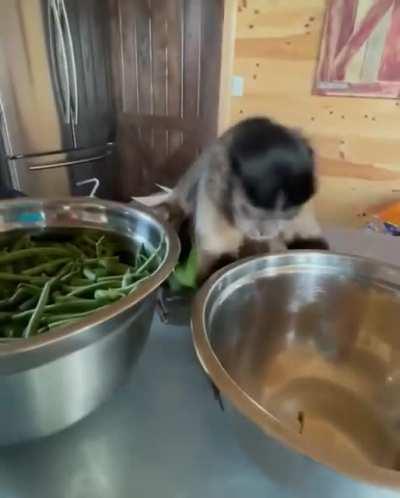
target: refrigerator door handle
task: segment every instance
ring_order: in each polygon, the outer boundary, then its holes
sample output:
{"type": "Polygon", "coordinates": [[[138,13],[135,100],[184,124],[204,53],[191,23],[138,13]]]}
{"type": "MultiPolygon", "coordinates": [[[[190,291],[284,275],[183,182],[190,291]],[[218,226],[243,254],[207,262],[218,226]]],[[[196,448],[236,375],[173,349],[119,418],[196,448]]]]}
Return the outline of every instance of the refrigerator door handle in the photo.
{"type": "MultiPolygon", "coordinates": [[[[12,151],[12,143],[10,137],[10,133],[6,117],[4,105],[1,94],[0,95],[0,140],[2,140],[6,155],[8,156],[12,151]]],[[[21,185],[19,177],[15,165],[8,161],[8,171],[10,176],[11,182],[14,188],[21,189],[21,185]]]]}
{"type": "Polygon", "coordinates": [[[110,152],[97,156],[89,157],[81,159],[51,163],[46,163],[35,165],[28,165],[28,169],[31,171],[38,171],[66,167],[70,167],[87,163],[88,165],[91,163],[100,161],[108,157],[111,153],[110,152]]]}
{"type": "Polygon", "coordinates": [[[89,197],[95,197],[98,189],[100,186],[100,180],[96,177],[94,177],[89,179],[77,182],[75,185],[78,187],[89,184],[93,184],[93,187],[89,195],[89,197]]]}
{"type": "Polygon", "coordinates": [[[2,138],[4,143],[5,151],[8,157],[12,152],[12,149],[9,130],[8,125],[6,120],[6,116],[3,102],[1,94],[0,95],[0,138],[2,138]]]}
{"type": "Polygon", "coordinates": [[[62,19],[64,20],[66,35],[66,43],[68,48],[68,52],[70,57],[71,74],[70,75],[72,83],[72,92],[71,109],[71,113],[73,124],[78,125],[79,117],[79,99],[78,88],[77,71],[77,67],[72,36],[69,18],[67,10],[65,3],[65,0],[60,0],[61,11],[62,19]]]}
{"type": "Polygon", "coordinates": [[[62,104],[65,124],[70,124],[71,120],[71,91],[69,70],[68,63],[68,59],[60,13],[58,0],[49,0],[49,10],[50,52],[54,67],[56,67],[57,77],[62,80],[58,82],[62,95],[63,93],[62,104]],[[60,58],[57,47],[60,47],[60,58]],[[53,35],[55,35],[56,40],[53,39],[53,35]]]}

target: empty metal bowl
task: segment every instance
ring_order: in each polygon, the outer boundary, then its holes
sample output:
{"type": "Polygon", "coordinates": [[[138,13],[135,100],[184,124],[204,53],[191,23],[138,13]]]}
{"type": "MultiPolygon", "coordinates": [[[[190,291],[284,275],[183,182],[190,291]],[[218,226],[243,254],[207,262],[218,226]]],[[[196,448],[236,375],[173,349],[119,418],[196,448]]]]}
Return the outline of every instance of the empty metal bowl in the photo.
{"type": "MultiPolygon", "coordinates": [[[[301,479],[313,479],[322,464],[337,472],[368,483],[400,488],[400,268],[357,257],[327,253],[309,252],[293,252],[287,254],[264,256],[234,264],[211,278],[198,295],[194,306],[192,323],[195,345],[200,362],[226,401],[259,431],[259,435],[246,442],[268,467],[272,467],[277,444],[262,435],[271,436],[288,448],[309,457],[301,479]],[[266,443],[265,454],[259,446],[262,441],[266,443]]],[[[281,468],[292,463],[291,458],[280,460],[278,453],[275,461],[281,461],[281,468]]]]}
{"type": "Polygon", "coordinates": [[[0,238],[9,237],[16,232],[55,231],[87,228],[100,230],[122,236],[132,248],[143,245],[155,250],[162,244],[160,254],[162,260],[158,269],[153,275],[141,283],[137,291],[117,302],[96,312],[79,322],[35,337],[0,343],[0,444],[11,444],[54,433],[72,424],[87,415],[106,399],[129,375],[145,343],[150,327],[155,306],[157,289],[175,267],[179,252],[179,243],[175,234],[171,229],[143,208],[96,200],[74,198],[65,200],[33,200],[29,199],[0,202],[0,238]]]}

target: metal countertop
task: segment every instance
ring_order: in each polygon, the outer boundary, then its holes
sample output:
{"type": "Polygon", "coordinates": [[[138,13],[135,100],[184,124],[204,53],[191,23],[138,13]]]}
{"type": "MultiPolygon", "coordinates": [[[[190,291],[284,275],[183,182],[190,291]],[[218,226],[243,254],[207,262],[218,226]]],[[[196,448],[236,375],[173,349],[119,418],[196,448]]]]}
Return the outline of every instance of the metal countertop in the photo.
{"type": "MultiPolygon", "coordinates": [[[[314,485],[301,484],[295,492],[283,483],[260,470],[246,452],[239,447],[228,418],[214,398],[212,389],[197,361],[193,349],[189,328],[162,325],[156,318],[148,343],[128,385],[121,389],[112,399],[84,421],[58,435],[36,442],[17,447],[0,449],[0,498],[245,498],[322,498],[348,498],[329,471],[329,479],[324,487],[325,469],[317,476],[314,485]]],[[[357,253],[400,264],[400,241],[393,238],[344,230],[331,230],[328,235],[335,250],[357,253]]],[[[356,495],[352,494],[351,498],[376,498],[376,490],[367,486],[360,486],[356,495]]],[[[399,496],[389,491],[381,491],[378,496],[387,498],[399,496]]],[[[301,460],[299,460],[297,477],[301,476],[301,460]]],[[[275,464],[285,466],[284,460],[275,464]]]]}

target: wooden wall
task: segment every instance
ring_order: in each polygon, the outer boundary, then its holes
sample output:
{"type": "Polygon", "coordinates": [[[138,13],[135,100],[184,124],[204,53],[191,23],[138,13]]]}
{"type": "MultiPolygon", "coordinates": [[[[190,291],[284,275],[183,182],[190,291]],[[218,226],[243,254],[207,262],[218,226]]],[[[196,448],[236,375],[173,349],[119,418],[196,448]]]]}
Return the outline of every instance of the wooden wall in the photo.
{"type": "Polygon", "coordinates": [[[233,97],[231,103],[231,121],[235,122],[243,117],[261,113],[269,115],[288,125],[302,128],[313,143],[319,155],[320,191],[317,201],[318,211],[322,221],[350,226],[363,225],[370,212],[377,207],[393,200],[400,200],[400,101],[392,100],[364,99],[312,96],[311,91],[318,53],[326,0],[239,0],[235,49],[234,74],[245,78],[245,93],[243,97],[233,97]]]}

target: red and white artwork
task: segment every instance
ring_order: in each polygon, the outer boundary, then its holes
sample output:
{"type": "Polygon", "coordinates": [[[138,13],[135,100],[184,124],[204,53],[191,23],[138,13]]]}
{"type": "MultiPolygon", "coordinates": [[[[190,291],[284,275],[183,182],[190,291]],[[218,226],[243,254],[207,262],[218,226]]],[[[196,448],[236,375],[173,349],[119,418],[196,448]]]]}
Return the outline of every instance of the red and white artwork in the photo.
{"type": "Polygon", "coordinates": [[[320,95],[333,95],[396,98],[400,98],[400,0],[329,0],[324,25],[319,59],[314,86],[314,93],[320,95]]]}

